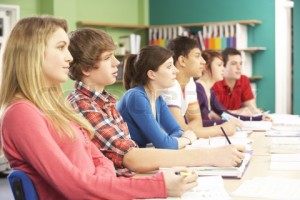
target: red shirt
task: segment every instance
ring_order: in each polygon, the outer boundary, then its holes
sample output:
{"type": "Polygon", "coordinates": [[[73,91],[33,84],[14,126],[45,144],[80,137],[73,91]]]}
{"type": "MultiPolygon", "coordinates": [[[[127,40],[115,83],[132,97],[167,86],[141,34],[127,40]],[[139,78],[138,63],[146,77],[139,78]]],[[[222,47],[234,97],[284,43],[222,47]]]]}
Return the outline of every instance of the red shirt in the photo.
{"type": "Polygon", "coordinates": [[[212,89],[213,89],[218,99],[223,105],[226,109],[231,110],[236,110],[242,107],[242,103],[246,101],[250,100],[254,98],[251,88],[249,79],[245,76],[243,74],[239,80],[237,80],[237,81],[232,91],[231,91],[229,87],[226,83],[225,80],[219,81],[215,83],[212,89]]]}

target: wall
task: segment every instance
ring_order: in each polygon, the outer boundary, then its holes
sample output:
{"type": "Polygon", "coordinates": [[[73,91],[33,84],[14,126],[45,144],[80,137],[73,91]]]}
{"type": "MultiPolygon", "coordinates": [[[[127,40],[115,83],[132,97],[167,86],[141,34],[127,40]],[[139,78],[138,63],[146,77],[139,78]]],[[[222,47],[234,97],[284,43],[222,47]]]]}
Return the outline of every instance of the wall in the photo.
{"type": "Polygon", "coordinates": [[[257,99],[258,107],[274,112],[275,106],[275,90],[274,86],[275,82],[275,54],[274,45],[275,37],[274,33],[275,25],[274,27],[275,5],[274,0],[228,0],[224,1],[216,0],[185,0],[184,3],[180,0],[149,0],[149,9],[150,25],[167,24],[196,23],[201,22],[212,22],[238,20],[256,19],[262,21],[262,25],[257,25],[253,28],[249,27],[249,37],[248,46],[262,46],[267,48],[267,50],[253,54],[253,74],[263,76],[262,80],[257,81],[257,99]]]}
{"type": "MultiPolygon", "coordinates": [[[[122,24],[133,24],[148,25],[148,0],[108,0],[59,0],[12,0],[0,0],[0,4],[11,4],[20,6],[20,16],[21,18],[34,15],[43,14],[49,14],[58,17],[62,17],[68,20],[69,27],[69,31],[77,29],[76,22],[79,21],[91,21],[122,24]]],[[[110,86],[106,88],[118,98],[122,96],[125,91],[121,83],[110,86]]],[[[73,81],[70,81],[62,85],[67,95],[73,88],[73,81]]],[[[114,40],[116,38],[114,30],[108,29],[106,31],[113,36],[114,40]]]]}
{"type": "Polygon", "coordinates": [[[300,52],[300,36],[299,38],[300,32],[300,3],[298,0],[294,0],[294,17],[293,15],[294,26],[293,41],[294,39],[293,48],[293,64],[294,68],[293,87],[293,103],[294,101],[293,112],[296,114],[300,115],[300,103],[299,105],[300,99],[300,56],[299,58],[300,52]]]}

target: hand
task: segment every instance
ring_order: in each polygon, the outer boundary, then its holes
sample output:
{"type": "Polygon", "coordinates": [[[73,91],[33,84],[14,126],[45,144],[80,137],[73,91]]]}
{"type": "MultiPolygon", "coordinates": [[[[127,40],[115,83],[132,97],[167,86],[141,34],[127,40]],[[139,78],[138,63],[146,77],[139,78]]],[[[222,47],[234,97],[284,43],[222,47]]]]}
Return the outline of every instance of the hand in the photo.
{"type": "Polygon", "coordinates": [[[236,145],[228,145],[220,147],[210,149],[211,162],[210,162],[212,166],[227,167],[236,166],[240,163],[241,163],[243,158],[244,158],[245,147],[236,145]]]}
{"type": "Polygon", "coordinates": [[[272,120],[271,116],[267,114],[263,114],[262,119],[264,121],[272,121],[272,120]]]}
{"type": "Polygon", "coordinates": [[[183,138],[188,138],[190,141],[192,143],[197,140],[197,136],[196,135],[193,131],[189,130],[185,131],[182,135],[183,138]]]}
{"type": "Polygon", "coordinates": [[[165,180],[166,185],[167,195],[170,197],[178,197],[182,196],[185,192],[190,190],[194,187],[197,186],[197,182],[198,176],[196,173],[191,173],[190,175],[184,176],[179,175],[175,175],[175,172],[179,172],[184,171],[186,172],[186,168],[173,168],[169,170],[164,172],[163,172],[165,180]]]}
{"type": "MultiPolygon", "coordinates": [[[[236,123],[230,120],[231,121],[226,122],[221,125],[228,136],[231,136],[235,134],[236,130],[237,127],[241,127],[239,126],[237,126],[236,123]]],[[[222,132],[220,128],[220,136],[224,136],[223,132],[222,132]]]]}

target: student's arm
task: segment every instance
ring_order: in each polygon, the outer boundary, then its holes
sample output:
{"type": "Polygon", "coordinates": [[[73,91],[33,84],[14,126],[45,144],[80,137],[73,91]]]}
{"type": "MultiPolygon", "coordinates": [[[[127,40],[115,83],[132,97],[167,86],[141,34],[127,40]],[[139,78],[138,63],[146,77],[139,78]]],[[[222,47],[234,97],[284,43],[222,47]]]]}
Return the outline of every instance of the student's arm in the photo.
{"type": "Polygon", "coordinates": [[[129,134],[127,126],[114,106],[112,106],[112,112],[118,113],[119,116],[114,116],[118,118],[118,119],[115,119],[107,113],[102,110],[95,102],[88,98],[82,98],[71,102],[71,105],[85,117],[95,129],[95,135],[93,141],[99,149],[99,150],[103,151],[104,155],[112,160],[117,168],[123,168],[123,156],[132,148],[137,146],[135,142],[129,138],[129,134]],[[118,120],[118,124],[115,122],[118,120]]]}
{"type": "Polygon", "coordinates": [[[161,129],[160,124],[158,124],[152,112],[149,101],[145,94],[139,91],[134,91],[128,95],[127,103],[126,107],[128,112],[130,116],[133,120],[136,126],[138,126],[140,130],[140,134],[141,134],[146,138],[157,148],[178,149],[178,142],[177,137],[181,137],[182,132],[180,127],[173,126],[173,129],[166,133],[161,129]]]}
{"type": "Polygon", "coordinates": [[[251,99],[243,102],[243,107],[246,107],[250,110],[251,114],[258,114],[262,112],[262,110],[258,109],[256,105],[255,99],[251,99]]]}
{"type": "MultiPolygon", "coordinates": [[[[160,96],[158,99],[159,104],[159,108],[157,108],[158,113],[159,111],[161,125],[164,130],[168,133],[174,132],[178,132],[178,130],[182,130],[181,128],[170,111],[168,107],[162,97],[160,96]]],[[[179,148],[182,148],[189,144],[193,143],[197,138],[195,134],[192,131],[188,130],[187,130],[178,138],[179,148]]]]}
{"type": "MultiPolygon", "coordinates": [[[[221,125],[207,127],[203,127],[202,124],[202,120],[197,102],[194,103],[188,106],[188,109],[186,115],[188,124],[185,123],[185,120],[181,112],[181,109],[177,107],[169,107],[170,110],[173,115],[183,130],[190,130],[194,131],[198,138],[206,138],[214,136],[223,136],[223,134],[220,128],[221,125]]],[[[229,135],[233,135],[235,132],[236,125],[231,122],[225,122],[222,126],[228,134],[229,135]]]]}
{"type": "Polygon", "coordinates": [[[243,153],[240,152],[246,151],[243,146],[226,145],[221,147],[213,148],[189,149],[175,150],[158,149],[150,148],[134,148],[127,153],[124,157],[124,162],[125,166],[137,172],[144,172],[156,170],[162,167],[187,166],[185,167],[205,166],[209,165],[216,166],[236,166],[236,164],[240,162],[243,157],[243,153]]]}

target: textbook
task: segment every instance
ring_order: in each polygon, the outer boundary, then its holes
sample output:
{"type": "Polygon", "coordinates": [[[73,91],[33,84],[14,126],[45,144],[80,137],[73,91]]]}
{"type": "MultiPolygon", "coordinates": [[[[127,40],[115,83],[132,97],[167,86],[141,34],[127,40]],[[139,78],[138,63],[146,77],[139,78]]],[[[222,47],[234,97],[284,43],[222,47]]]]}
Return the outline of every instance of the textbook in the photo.
{"type": "MultiPolygon", "coordinates": [[[[221,176],[224,178],[235,178],[239,179],[242,177],[246,170],[250,161],[252,153],[250,152],[246,153],[242,163],[239,167],[216,167],[212,166],[192,167],[187,167],[189,171],[195,172],[199,175],[197,176],[221,176]]],[[[170,168],[160,168],[161,171],[165,170],[170,168]]]]}

